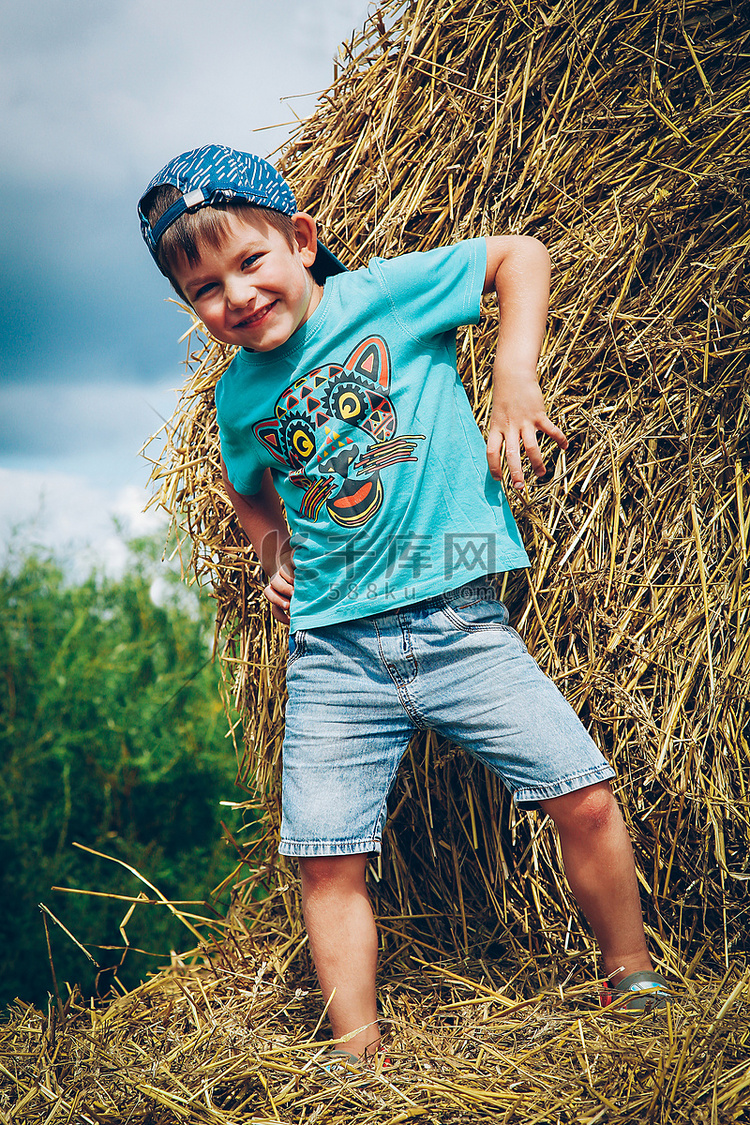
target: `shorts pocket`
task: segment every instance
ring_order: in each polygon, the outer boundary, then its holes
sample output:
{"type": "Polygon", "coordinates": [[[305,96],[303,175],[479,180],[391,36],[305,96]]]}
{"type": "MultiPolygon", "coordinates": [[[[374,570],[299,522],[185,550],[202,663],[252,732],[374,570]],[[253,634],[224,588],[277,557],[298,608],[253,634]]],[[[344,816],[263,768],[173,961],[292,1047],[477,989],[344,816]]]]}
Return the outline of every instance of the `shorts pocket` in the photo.
{"type": "Polygon", "coordinates": [[[520,635],[508,623],[509,616],[505,605],[495,597],[491,590],[478,590],[467,589],[465,596],[461,591],[452,595],[450,600],[445,606],[444,611],[449,621],[457,628],[465,632],[473,632],[483,630],[500,630],[506,636],[515,640],[520,648],[525,652],[526,647],[520,635]]]}

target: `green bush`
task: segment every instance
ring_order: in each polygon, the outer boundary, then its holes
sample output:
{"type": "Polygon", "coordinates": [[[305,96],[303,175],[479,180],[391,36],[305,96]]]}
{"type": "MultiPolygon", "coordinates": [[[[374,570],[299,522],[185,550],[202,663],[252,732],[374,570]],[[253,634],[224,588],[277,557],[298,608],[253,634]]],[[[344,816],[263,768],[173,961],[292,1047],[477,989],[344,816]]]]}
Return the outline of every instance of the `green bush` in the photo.
{"type": "MultiPolygon", "coordinates": [[[[131,566],[116,582],[93,574],[84,581],[70,582],[57,561],[36,553],[7,558],[0,575],[0,1006],[16,998],[45,1005],[53,984],[39,902],[44,902],[79,941],[88,946],[103,970],[102,976],[54,923],[49,923],[54,965],[64,1000],[64,982],[77,983],[87,993],[108,988],[120,956],[123,943],[119,927],[130,905],[127,901],[51,891],[55,885],[133,897],[147,888],[121,866],[72,847],[74,841],[131,865],[171,900],[202,899],[236,867],[237,854],[222,838],[220,801],[242,798],[235,786],[236,761],[218,689],[219,670],[210,661],[211,601],[190,599],[176,577],[161,564],[159,585],[169,589],[158,605],[152,596],[158,547],[142,541],[133,545],[131,566]]],[[[132,987],[169,954],[170,948],[191,948],[195,939],[164,907],[138,905],[126,928],[129,943],[156,954],[155,958],[130,951],[117,975],[123,986],[132,987]]]]}

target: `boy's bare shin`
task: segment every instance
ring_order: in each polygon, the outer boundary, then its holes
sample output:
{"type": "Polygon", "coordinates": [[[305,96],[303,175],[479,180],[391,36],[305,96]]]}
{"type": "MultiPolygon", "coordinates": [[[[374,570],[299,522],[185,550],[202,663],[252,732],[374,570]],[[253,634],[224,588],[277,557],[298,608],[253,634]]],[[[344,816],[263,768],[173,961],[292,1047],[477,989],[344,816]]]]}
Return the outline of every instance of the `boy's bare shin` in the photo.
{"type": "Polygon", "coordinates": [[[598,941],[606,974],[617,977],[652,967],[646,944],[631,842],[619,808],[607,782],[603,782],[542,803],[541,807],[555,823],[559,833],[568,882],[598,941]]]}
{"type": "Polygon", "coordinates": [[[325,857],[300,858],[303,909],[311,950],[334,1038],[342,1041],[341,1047],[357,1056],[376,1051],[379,1045],[379,1030],[377,1020],[375,981],[377,962],[377,933],[365,881],[366,854],[325,857]]]}

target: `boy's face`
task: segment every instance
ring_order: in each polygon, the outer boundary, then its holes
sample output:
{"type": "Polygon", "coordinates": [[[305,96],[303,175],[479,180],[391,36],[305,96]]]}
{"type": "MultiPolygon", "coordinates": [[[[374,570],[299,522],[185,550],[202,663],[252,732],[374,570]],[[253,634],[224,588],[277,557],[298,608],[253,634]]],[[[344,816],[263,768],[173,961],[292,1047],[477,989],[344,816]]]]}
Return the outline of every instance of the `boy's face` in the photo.
{"type": "Polygon", "coordinates": [[[173,271],[176,282],[211,334],[220,341],[261,352],[270,351],[284,344],[317,307],[323,291],[309,271],[316,254],[315,223],[303,213],[294,217],[296,236],[295,246],[291,247],[283,235],[258,215],[242,215],[226,212],[226,236],[217,249],[205,243],[201,248],[201,260],[191,267],[184,259],[173,271]]]}

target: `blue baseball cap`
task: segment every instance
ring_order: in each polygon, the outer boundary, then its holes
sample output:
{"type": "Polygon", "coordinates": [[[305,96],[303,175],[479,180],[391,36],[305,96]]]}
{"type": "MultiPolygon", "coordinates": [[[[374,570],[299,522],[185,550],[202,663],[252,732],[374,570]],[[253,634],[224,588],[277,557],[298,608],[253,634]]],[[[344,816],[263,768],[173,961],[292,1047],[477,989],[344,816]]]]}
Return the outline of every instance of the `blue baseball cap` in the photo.
{"type": "MultiPolygon", "coordinates": [[[[138,210],[143,238],[160,269],[157,254],[158,244],[165,231],[185,212],[235,199],[242,199],[257,206],[275,210],[292,217],[298,210],[295,198],[287,182],[269,162],[252,154],[238,151],[222,145],[208,145],[179,155],[170,161],[150,182],[139,200],[138,210]],[[151,228],[144,210],[144,202],[154,189],[163,185],[172,185],[182,193],[151,228]]],[[[346,267],[318,241],[316,260],[313,267],[322,278],[346,271],[346,267]]]]}

